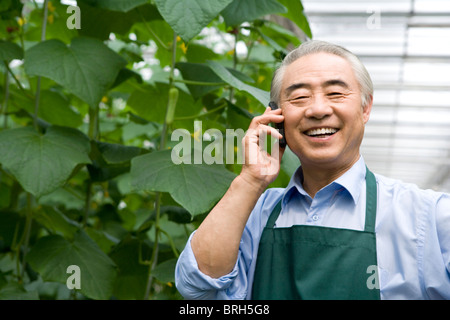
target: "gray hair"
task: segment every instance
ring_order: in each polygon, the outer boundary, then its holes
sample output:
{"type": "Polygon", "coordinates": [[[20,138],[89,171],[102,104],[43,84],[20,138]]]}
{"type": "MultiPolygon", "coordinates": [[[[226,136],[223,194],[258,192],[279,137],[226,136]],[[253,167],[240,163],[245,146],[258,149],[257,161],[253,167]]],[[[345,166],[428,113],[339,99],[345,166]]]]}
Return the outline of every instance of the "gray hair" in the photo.
{"type": "Polygon", "coordinates": [[[270,96],[271,100],[279,104],[280,104],[282,82],[286,68],[298,59],[309,54],[320,53],[322,52],[336,55],[345,59],[350,63],[356,78],[359,84],[361,93],[362,105],[364,107],[370,102],[373,95],[373,84],[370,76],[367,70],[358,57],[348,50],[340,46],[323,41],[315,40],[312,40],[305,42],[289,53],[283,60],[275,72],[272,80],[270,96]]]}

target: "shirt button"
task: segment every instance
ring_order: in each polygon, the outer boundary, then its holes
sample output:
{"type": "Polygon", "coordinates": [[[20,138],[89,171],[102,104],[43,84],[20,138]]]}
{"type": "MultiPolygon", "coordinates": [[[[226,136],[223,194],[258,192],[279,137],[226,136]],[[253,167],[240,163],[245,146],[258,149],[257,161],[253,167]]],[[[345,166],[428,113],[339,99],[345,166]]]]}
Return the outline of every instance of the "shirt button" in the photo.
{"type": "Polygon", "coordinates": [[[315,221],[317,221],[319,218],[320,217],[316,214],[312,216],[312,220],[315,221]]]}

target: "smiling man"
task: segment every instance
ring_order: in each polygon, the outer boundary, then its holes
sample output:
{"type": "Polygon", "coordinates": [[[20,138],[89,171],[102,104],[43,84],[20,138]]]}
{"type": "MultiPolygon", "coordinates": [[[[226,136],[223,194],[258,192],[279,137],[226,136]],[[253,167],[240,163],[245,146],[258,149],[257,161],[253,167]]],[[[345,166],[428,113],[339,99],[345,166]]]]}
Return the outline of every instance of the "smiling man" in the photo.
{"type": "Polygon", "coordinates": [[[278,175],[284,149],[280,148],[278,158],[263,152],[246,152],[243,168],[223,197],[191,236],[177,263],[176,272],[176,285],[182,296],[191,299],[450,299],[450,195],[421,189],[415,186],[374,174],[367,168],[359,150],[372,107],[373,86],[369,74],[357,57],[344,48],[321,41],[308,41],[291,52],[276,71],[272,82],[271,99],[281,107],[276,110],[266,109],[265,113],[253,119],[243,141],[244,150],[258,150],[259,135],[266,133],[281,139],[280,133],[268,124],[284,122],[286,143],[302,162],[286,188],[266,188],[278,175]]]}

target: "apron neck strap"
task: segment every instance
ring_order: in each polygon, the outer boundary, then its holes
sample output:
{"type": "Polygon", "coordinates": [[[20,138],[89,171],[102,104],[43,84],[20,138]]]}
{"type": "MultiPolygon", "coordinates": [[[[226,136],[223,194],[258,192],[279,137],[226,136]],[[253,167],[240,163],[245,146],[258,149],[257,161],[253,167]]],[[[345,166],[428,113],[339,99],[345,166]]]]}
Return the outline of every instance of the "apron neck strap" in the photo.
{"type": "Polygon", "coordinates": [[[374,233],[375,231],[376,214],[377,204],[377,186],[375,177],[373,173],[366,167],[366,210],[365,227],[364,231],[374,233]]]}
{"type": "MultiPolygon", "coordinates": [[[[373,173],[366,167],[366,178],[365,176],[366,184],[366,209],[365,226],[364,231],[374,233],[375,231],[376,214],[377,202],[377,186],[375,177],[373,173]]],[[[281,199],[276,205],[269,217],[266,227],[273,228],[278,217],[281,211],[281,205],[282,201],[281,199]]]]}
{"type": "Polygon", "coordinates": [[[278,217],[281,211],[282,198],[278,202],[270,215],[266,225],[266,227],[271,228],[273,228],[278,217]]]}

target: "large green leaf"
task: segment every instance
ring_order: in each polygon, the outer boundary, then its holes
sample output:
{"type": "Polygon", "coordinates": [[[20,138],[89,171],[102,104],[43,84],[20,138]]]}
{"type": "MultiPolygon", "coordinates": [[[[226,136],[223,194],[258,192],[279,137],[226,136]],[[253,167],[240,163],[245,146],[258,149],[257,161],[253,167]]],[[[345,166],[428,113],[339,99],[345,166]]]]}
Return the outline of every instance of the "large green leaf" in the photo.
{"type": "Polygon", "coordinates": [[[92,180],[97,182],[109,180],[119,175],[129,171],[130,167],[130,160],[141,153],[141,148],[130,146],[126,146],[119,144],[113,144],[95,141],[91,141],[91,153],[92,165],[87,165],[90,176],[92,180]]]}
{"type": "Polygon", "coordinates": [[[23,51],[21,47],[20,47],[16,44],[9,41],[0,40],[0,61],[8,61],[8,62],[14,59],[23,59],[23,51]]]}
{"type": "Polygon", "coordinates": [[[83,0],[80,2],[84,2],[96,7],[109,10],[116,11],[127,12],[143,4],[149,3],[148,2],[148,0],[83,0]]]}
{"type": "Polygon", "coordinates": [[[165,261],[155,267],[155,268],[152,272],[153,276],[157,279],[162,283],[175,282],[175,269],[177,260],[178,259],[174,258],[165,261]]]}
{"type": "Polygon", "coordinates": [[[151,258],[152,248],[144,241],[132,238],[126,238],[111,251],[110,255],[111,259],[115,262],[118,267],[118,273],[114,288],[114,296],[121,300],[128,299],[141,299],[145,296],[145,292],[148,278],[149,267],[141,262],[140,260],[148,260],[151,258]]]}
{"type": "MultiPolygon", "coordinates": [[[[90,1],[85,1],[78,4],[82,13],[82,27],[79,31],[79,34],[83,36],[97,38],[101,40],[108,40],[111,32],[117,35],[125,35],[135,23],[157,19],[162,19],[155,5],[146,4],[133,9],[127,12],[119,11],[113,11],[113,9],[99,7],[90,5],[90,1]]],[[[139,37],[138,37],[141,41],[145,41],[139,37]]]]}
{"type": "MultiPolygon", "coordinates": [[[[70,106],[70,101],[63,95],[57,92],[52,91],[48,90],[42,90],[40,97],[40,103],[38,113],[38,117],[54,125],[65,126],[76,128],[80,126],[84,122],[80,113],[79,113],[70,106]]],[[[33,112],[31,109],[27,111],[33,112]]]]}
{"type": "Polygon", "coordinates": [[[285,7],[275,0],[234,0],[231,4],[224,9],[221,14],[224,17],[225,21],[228,26],[237,26],[244,22],[248,21],[252,21],[263,16],[268,14],[279,13],[284,13],[288,11],[285,7]]]}
{"type": "Polygon", "coordinates": [[[69,177],[75,167],[79,164],[90,163],[89,154],[90,147],[88,138],[78,130],[62,127],[53,126],[48,128],[47,132],[43,136],[30,127],[25,127],[0,131],[0,162],[4,168],[10,171],[20,183],[24,189],[38,198],[53,191],[64,184],[69,177]]]}
{"type": "Polygon", "coordinates": [[[214,164],[210,165],[202,164],[174,164],[171,158],[171,150],[164,150],[166,151],[155,152],[137,157],[132,160],[131,171],[132,186],[137,189],[151,191],[169,192],[175,201],[176,201],[193,215],[204,213],[211,209],[214,204],[221,198],[228,188],[231,182],[234,178],[235,174],[225,169],[222,165],[214,164]]]}
{"type": "Polygon", "coordinates": [[[39,298],[38,292],[36,290],[32,291],[28,291],[23,288],[23,285],[21,285],[15,282],[9,282],[4,286],[0,287],[0,300],[38,300],[39,298]]]}
{"type": "Polygon", "coordinates": [[[120,70],[126,65],[126,61],[100,41],[88,38],[74,38],[70,46],[66,46],[63,42],[54,39],[42,42],[27,50],[25,54],[25,70],[28,75],[33,75],[46,77],[51,79],[63,86],[70,92],[86,102],[91,106],[96,106],[110,87],[114,82],[120,70]]]}
{"type": "Polygon", "coordinates": [[[213,61],[207,61],[207,63],[214,72],[217,75],[224,81],[239,90],[245,91],[249,93],[259,101],[265,106],[267,106],[269,102],[270,98],[270,93],[261,89],[254,87],[243,82],[237,78],[228,70],[223,66],[217,62],[213,61]]]}
{"type": "Polygon", "coordinates": [[[81,293],[92,299],[107,299],[111,296],[115,279],[117,274],[116,266],[112,260],[98,247],[96,243],[81,230],[74,235],[73,241],[67,240],[61,236],[57,235],[52,235],[40,238],[27,255],[27,260],[33,269],[39,273],[44,280],[60,282],[65,284],[72,273],[67,273],[67,268],[72,265],[77,265],[80,269],[80,275],[81,293]]]}
{"type": "Polygon", "coordinates": [[[175,32],[186,42],[187,42],[200,33],[202,29],[208,25],[226,6],[232,2],[232,0],[162,0],[154,0],[159,10],[165,21],[167,21],[175,32]]]}

